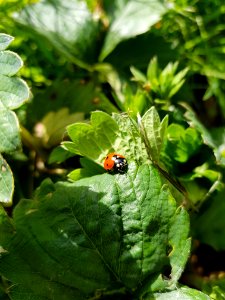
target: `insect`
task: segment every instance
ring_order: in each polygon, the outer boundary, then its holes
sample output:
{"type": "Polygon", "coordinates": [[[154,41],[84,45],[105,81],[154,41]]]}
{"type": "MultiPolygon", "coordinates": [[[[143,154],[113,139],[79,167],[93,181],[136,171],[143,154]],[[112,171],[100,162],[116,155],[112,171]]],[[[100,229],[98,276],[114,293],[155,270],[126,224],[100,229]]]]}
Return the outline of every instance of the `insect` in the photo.
{"type": "Polygon", "coordinates": [[[111,153],[107,155],[104,161],[104,169],[112,173],[124,173],[126,172],[128,168],[128,164],[126,158],[123,156],[119,154],[115,153],[111,153]]]}

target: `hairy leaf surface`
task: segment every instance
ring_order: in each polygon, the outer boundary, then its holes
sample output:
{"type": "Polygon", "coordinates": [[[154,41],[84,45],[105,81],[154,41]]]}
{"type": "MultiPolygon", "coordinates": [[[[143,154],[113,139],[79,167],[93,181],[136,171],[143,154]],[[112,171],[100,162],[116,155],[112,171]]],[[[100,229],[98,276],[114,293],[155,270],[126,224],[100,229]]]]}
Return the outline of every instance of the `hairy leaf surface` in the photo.
{"type": "MultiPolygon", "coordinates": [[[[14,224],[16,232],[8,236],[8,240],[0,238],[1,246],[4,250],[0,263],[0,273],[16,284],[17,294],[15,290],[13,299],[20,299],[18,290],[22,290],[25,300],[33,293],[41,299],[48,294],[50,299],[83,299],[94,294],[98,290],[106,289],[110,290],[121,287],[138,291],[142,284],[149,285],[153,284],[156,274],[163,274],[165,268],[171,267],[173,269],[175,258],[181,250],[176,241],[179,239],[179,244],[186,243],[189,226],[187,216],[183,210],[177,210],[176,203],[166,186],[162,184],[157,170],[152,165],[144,165],[140,168],[131,163],[127,174],[113,176],[108,174],[103,174],[80,180],[72,184],[60,182],[56,184],[44,182],[33,201],[25,200],[18,205],[14,213],[14,224]],[[177,230],[175,224],[183,224],[183,233],[177,230]],[[170,252],[171,247],[177,255],[170,252]]],[[[179,268],[184,269],[183,261],[179,268]]],[[[179,257],[176,261],[179,265],[179,257]]],[[[186,260],[188,256],[186,251],[186,260]]]]}

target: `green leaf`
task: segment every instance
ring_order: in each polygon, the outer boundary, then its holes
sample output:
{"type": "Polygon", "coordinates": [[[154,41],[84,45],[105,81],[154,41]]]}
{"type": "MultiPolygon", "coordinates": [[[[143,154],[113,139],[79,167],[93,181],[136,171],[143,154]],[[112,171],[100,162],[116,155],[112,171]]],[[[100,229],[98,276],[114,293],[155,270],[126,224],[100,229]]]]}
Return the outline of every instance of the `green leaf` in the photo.
{"type": "MultiPolygon", "coordinates": [[[[19,148],[21,144],[19,132],[19,126],[17,117],[15,113],[10,110],[17,108],[23,104],[25,100],[27,100],[29,96],[29,91],[28,87],[24,81],[16,77],[10,77],[16,73],[22,66],[22,61],[15,53],[8,51],[3,51],[10,43],[13,39],[12,37],[4,34],[0,34],[0,105],[0,139],[1,141],[0,152],[11,153],[19,148]]],[[[0,154],[0,201],[3,205],[8,206],[12,204],[12,199],[14,188],[13,176],[10,168],[0,154]]]]}
{"type": "MultiPolygon", "coordinates": [[[[16,74],[23,64],[22,61],[18,55],[10,51],[0,51],[0,109],[5,108],[13,109],[17,108],[23,104],[25,100],[27,100],[29,96],[29,91],[28,87],[24,81],[19,78],[15,77],[10,77],[16,74]]],[[[6,40],[8,45],[12,39],[12,37],[3,34],[2,36],[0,33],[0,40],[3,36],[3,41],[6,40]]]]}
{"type": "Polygon", "coordinates": [[[178,66],[178,61],[174,62],[175,63],[169,62],[163,70],[160,70],[157,57],[155,55],[150,61],[147,70],[147,78],[150,85],[152,91],[154,91],[159,98],[163,100],[172,98],[178,91],[181,88],[185,81],[185,76],[188,72],[188,68],[183,69],[179,73],[175,74],[177,70],[178,66]]]}
{"type": "Polygon", "coordinates": [[[146,94],[143,90],[139,89],[138,88],[134,94],[134,92],[132,88],[128,85],[124,88],[124,98],[123,105],[124,111],[128,112],[131,117],[136,118],[137,114],[143,114],[149,106],[149,99],[148,99],[146,94]]]}
{"type": "Polygon", "coordinates": [[[1,139],[0,148],[0,153],[4,152],[9,153],[14,151],[20,148],[21,146],[21,142],[19,132],[19,127],[18,120],[15,113],[7,109],[0,109],[0,141],[1,139]]]}
{"type": "Polygon", "coordinates": [[[159,71],[158,70],[158,61],[157,56],[154,56],[150,61],[148,65],[147,72],[147,78],[150,82],[154,84],[154,83],[156,80],[158,76],[159,71]]]}
{"type": "Polygon", "coordinates": [[[225,153],[224,149],[225,131],[225,127],[217,128],[213,131],[208,130],[197,117],[196,115],[191,108],[184,104],[184,105],[187,110],[185,114],[185,116],[190,125],[191,126],[195,128],[201,135],[204,143],[210,147],[213,151],[215,156],[218,163],[222,165],[225,165],[225,153]]]}
{"type": "Polygon", "coordinates": [[[215,182],[219,179],[221,175],[220,172],[210,169],[210,167],[208,163],[204,163],[204,164],[197,167],[193,170],[193,174],[191,174],[191,178],[190,179],[192,180],[196,178],[200,178],[204,177],[208,179],[212,182],[214,183],[215,182]]]}
{"type": "MultiPolygon", "coordinates": [[[[173,79],[171,84],[172,86],[172,87],[168,96],[170,98],[177,93],[180,88],[181,88],[185,81],[185,79],[184,79],[186,75],[189,70],[189,68],[185,68],[175,75],[173,79]]],[[[174,72],[175,74],[175,71],[174,72]]]]}
{"type": "Polygon", "coordinates": [[[90,177],[96,175],[96,173],[85,169],[83,168],[77,168],[75,169],[71,172],[68,174],[68,178],[72,181],[76,181],[81,179],[83,178],[90,177]]]}
{"type": "Polygon", "coordinates": [[[167,130],[167,139],[166,152],[170,155],[172,159],[174,159],[179,162],[183,163],[187,161],[192,156],[197,152],[202,144],[202,141],[200,136],[197,130],[193,128],[188,127],[190,128],[185,129],[180,125],[174,123],[169,126],[167,130]]]}
{"type": "Polygon", "coordinates": [[[140,290],[139,288],[137,295],[138,293],[138,299],[145,299],[145,296],[153,293],[154,292],[166,290],[168,287],[168,282],[170,282],[164,279],[166,278],[163,278],[162,274],[158,275],[158,274],[155,276],[153,276],[151,281],[147,282],[147,284],[142,286],[140,290]]]}
{"type": "Polygon", "coordinates": [[[15,75],[23,65],[23,63],[21,59],[16,53],[9,51],[0,51],[0,74],[10,76],[15,75]]]}
{"type": "Polygon", "coordinates": [[[193,110],[185,105],[185,106],[187,110],[185,114],[185,116],[187,119],[190,125],[190,126],[194,127],[201,133],[204,143],[213,148],[215,147],[215,144],[211,136],[209,131],[207,129],[198,119],[193,110]]]}
{"type": "MultiPolygon", "coordinates": [[[[11,299],[16,300],[32,299],[33,300],[44,300],[49,299],[49,294],[47,298],[46,296],[42,297],[36,293],[35,293],[27,287],[25,288],[17,285],[15,286],[11,286],[10,289],[10,293],[11,299]]],[[[67,300],[68,299],[63,297],[65,296],[63,294],[61,299],[67,300]]]]}
{"type": "Polygon", "coordinates": [[[19,107],[20,106],[28,99],[29,95],[29,90],[27,85],[22,79],[15,77],[9,77],[4,75],[0,75],[0,103],[6,107],[10,109],[14,109],[19,107]]]}
{"type": "Polygon", "coordinates": [[[127,2],[125,6],[117,13],[115,18],[112,23],[107,34],[100,56],[101,61],[105,59],[116,47],[120,42],[144,33],[148,31],[150,27],[159,21],[161,17],[167,10],[165,6],[162,2],[153,0],[144,0],[140,1],[132,0],[127,2]]]}
{"type": "Polygon", "coordinates": [[[146,137],[145,137],[148,141],[147,143],[151,154],[152,160],[158,163],[161,151],[162,145],[164,141],[164,138],[166,130],[168,123],[168,116],[166,116],[160,123],[160,119],[155,107],[151,107],[144,115],[142,118],[142,123],[144,127],[146,137]]]}
{"type": "Polygon", "coordinates": [[[188,238],[189,234],[189,226],[186,225],[189,224],[189,217],[187,213],[183,207],[179,207],[176,212],[176,216],[171,222],[172,224],[170,238],[169,236],[170,245],[172,249],[169,255],[169,257],[172,269],[171,274],[170,286],[174,284],[174,288],[183,271],[186,264],[187,259],[190,255],[191,245],[191,240],[192,239],[188,238]]]}
{"type": "Polygon", "coordinates": [[[100,166],[94,162],[84,157],[80,159],[80,163],[82,167],[83,168],[78,168],[74,170],[68,174],[68,178],[73,181],[76,181],[82,178],[93,176],[97,174],[101,174],[105,172],[105,171],[102,166],[100,166]]]}
{"type": "Polygon", "coordinates": [[[107,154],[111,152],[116,152],[126,156],[128,160],[135,158],[137,163],[144,163],[147,159],[147,154],[136,124],[127,114],[114,114],[111,118],[108,114],[101,112],[93,112],[91,116],[91,124],[83,123],[78,123],[68,126],[67,130],[72,142],[63,142],[62,146],[70,152],[84,156],[102,165],[103,161],[107,154]]]}
{"type": "MultiPolygon", "coordinates": [[[[151,285],[155,280],[156,274],[163,274],[164,269],[169,267],[168,250],[170,246],[169,240],[186,240],[186,233],[189,227],[189,221],[185,224],[181,222],[183,212],[177,209],[176,202],[169,192],[168,187],[162,184],[158,171],[151,165],[144,165],[138,168],[134,163],[130,163],[128,173],[121,175],[102,174],[78,181],[72,184],[63,182],[54,183],[44,182],[42,187],[38,191],[33,201],[27,200],[21,201],[14,211],[13,221],[15,227],[14,236],[4,243],[5,252],[1,254],[0,271],[3,276],[11,281],[18,291],[23,291],[23,300],[28,300],[31,294],[35,294],[38,300],[46,297],[52,299],[71,299],[82,300],[91,297],[98,291],[111,290],[125,287],[134,291],[138,289],[143,283],[151,285]],[[177,232],[176,224],[182,224],[182,229],[177,232]],[[185,233],[181,234],[183,229],[185,233]]],[[[179,247],[174,247],[173,251],[181,252],[179,247]]],[[[0,244],[2,244],[2,236],[0,236],[0,244]]],[[[184,267],[182,262],[180,268],[184,267]]]]}
{"type": "Polygon", "coordinates": [[[224,300],[225,298],[225,282],[224,278],[213,278],[210,280],[204,281],[202,287],[203,292],[207,293],[210,297],[210,299],[220,300],[224,300]]]}
{"type": "Polygon", "coordinates": [[[101,112],[93,112],[91,116],[91,124],[83,123],[76,123],[68,126],[67,129],[69,136],[72,140],[73,144],[72,144],[70,149],[67,147],[68,143],[63,143],[64,147],[76,154],[79,154],[85,156],[90,159],[95,160],[101,164],[103,160],[106,155],[111,148],[111,152],[114,148],[114,144],[117,137],[118,127],[116,123],[108,114],[101,112]]]}
{"type": "Polygon", "coordinates": [[[11,42],[12,42],[14,38],[11,36],[6,34],[0,33],[0,51],[5,50],[11,42]]]}
{"type": "Polygon", "coordinates": [[[50,164],[57,163],[61,163],[68,159],[69,158],[74,156],[74,154],[67,151],[60,145],[60,146],[54,148],[50,154],[48,159],[48,163],[50,164]]]}
{"type": "Polygon", "coordinates": [[[43,90],[36,91],[32,100],[29,104],[28,117],[31,124],[34,124],[38,122],[50,111],[57,111],[64,107],[68,107],[71,113],[74,112],[82,112],[88,115],[93,111],[98,110],[102,110],[110,114],[117,111],[115,107],[105,96],[100,93],[96,87],[96,83],[92,81],[79,80],[77,79],[67,80],[67,81],[59,79],[54,81],[52,85],[43,90]],[[48,101],[53,96],[51,95],[55,95],[54,101],[48,101]]]}
{"type": "Polygon", "coordinates": [[[97,46],[97,42],[99,34],[99,23],[89,11],[84,1],[75,0],[66,2],[62,0],[52,1],[45,0],[35,4],[27,5],[16,17],[16,21],[25,26],[27,30],[31,30],[36,32],[35,37],[39,38],[40,35],[48,39],[51,43],[53,45],[71,61],[84,68],[88,69],[90,64],[96,62],[97,46]]]}
{"type": "Polygon", "coordinates": [[[12,199],[14,188],[14,181],[11,169],[10,168],[6,161],[5,161],[1,155],[0,156],[0,202],[6,206],[10,206],[12,203],[12,199]]]}
{"type": "Polygon", "coordinates": [[[0,253],[6,253],[7,251],[7,250],[3,248],[6,246],[9,241],[10,240],[12,239],[14,231],[15,230],[11,221],[4,208],[0,205],[0,225],[1,223],[0,230],[1,239],[0,246],[0,253]]]}
{"type": "Polygon", "coordinates": [[[118,147],[118,142],[119,144],[119,153],[124,153],[128,160],[128,164],[130,159],[131,160],[135,160],[137,164],[141,164],[144,163],[149,160],[145,146],[144,142],[143,141],[137,124],[129,115],[125,114],[113,114],[113,118],[116,120],[119,129],[117,133],[119,137],[115,144],[116,146],[114,147],[118,147]]]}
{"type": "Polygon", "coordinates": [[[155,162],[159,162],[160,151],[163,143],[168,120],[167,115],[160,123],[160,119],[154,107],[152,107],[143,117],[141,133],[139,130],[138,125],[131,117],[126,114],[115,114],[111,117],[105,113],[101,112],[93,112],[91,116],[91,124],[81,123],[71,124],[67,129],[72,142],[63,142],[62,146],[70,152],[84,156],[90,159],[94,160],[98,163],[102,164],[104,159],[109,152],[116,152],[125,155],[128,161],[135,159],[136,163],[140,164],[149,160],[148,146],[151,150],[151,157],[155,162]],[[148,142],[145,143],[143,139],[148,142]]]}
{"type": "Polygon", "coordinates": [[[179,55],[176,49],[172,48],[170,43],[166,42],[164,38],[156,33],[154,30],[144,33],[133,38],[126,40],[119,44],[107,58],[107,62],[113,65],[120,74],[124,76],[124,69],[130,69],[131,65],[138,69],[144,71],[148,65],[151,57],[157,56],[161,66],[165,65],[170,61],[175,61],[179,55]],[[128,49],[132,49],[132,51],[128,51],[128,49]]]}
{"type": "Polygon", "coordinates": [[[130,67],[130,70],[133,76],[134,76],[134,80],[142,83],[145,83],[147,79],[145,75],[140,71],[134,67],[132,67],[134,66],[130,67]]]}
{"type": "Polygon", "coordinates": [[[142,298],[144,299],[149,300],[172,300],[176,299],[185,300],[210,300],[210,297],[207,295],[197,290],[187,287],[180,287],[182,288],[178,288],[175,290],[170,292],[162,293],[155,293],[155,294],[151,296],[151,295],[146,298],[142,298]]]}
{"type": "Polygon", "coordinates": [[[62,145],[63,150],[68,151],[72,153],[72,155],[82,155],[79,151],[78,147],[76,147],[76,146],[73,142],[69,141],[64,141],[66,142],[62,142],[61,147],[62,145]]]}
{"type": "Polygon", "coordinates": [[[69,109],[64,107],[61,108],[61,109],[56,112],[52,112],[52,111],[45,115],[45,117],[40,121],[39,126],[41,126],[41,132],[39,132],[39,136],[42,140],[42,144],[47,148],[51,148],[54,146],[58,145],[63,139],[63,138],[66,134],[66,127],[70,124],[80,121],[84,121],[84,113],[80,112],[81,113],[76,113],[70,114],[69,109]]]}

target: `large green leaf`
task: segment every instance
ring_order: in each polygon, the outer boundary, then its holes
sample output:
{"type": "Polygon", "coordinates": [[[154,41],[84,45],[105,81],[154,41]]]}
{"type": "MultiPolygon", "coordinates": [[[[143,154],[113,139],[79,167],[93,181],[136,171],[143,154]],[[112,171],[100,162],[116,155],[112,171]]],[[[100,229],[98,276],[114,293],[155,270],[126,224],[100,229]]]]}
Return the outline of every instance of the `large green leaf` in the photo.
{"type": "Polygon", "coordinates": [[[142,0],[140,1],[132,0],[128,1],[126,5],[121,7],[121,10],[117,14],[110,27],[105,40],[100,57],[100,60],[104,60],[115,48],[120,42],[144,33],[148,31],[152,25],[156,23],[160,20],[162,15],[166,12],[167,8],[163,5],[162,1],[152,0],[142,0]]]}
{"type": "Polygon", "coordinates": [[[139,125],[128,114],[113,114],[112,118],[108,114],[101,112],[93,112],[91,116],[91,124],[79,123],[73,124],[67,127],[67,130],[72,142],[63,142],[63,147],[72,153],[88,157],[90,159],[98,163],[102,164],[106,155],[111,152],[116,152],[126,156],[128,161],[134,159],[138,164],[142,164],[150,159],[159,165],[159,158],[162,144],[164,139],[165,131],[167,127],[168,120],[167,116],[160,122],[159,116],[154,107],[153,107],[145,113],[139,125]]]}
{"type": "Polygon", "coordinates": [[[75,0],[73,1],[66,1],[60,0],[54,1],[44,0],[37,3],[25,7],[21,13],[16,16],[16,21],[26,26],[27,30],[31,30],[36,31],[36,38],[39,38],[39,35],[43,36],[48,39],[51,43],[71,61],[84,68],[88,68],[88,64],[95,62],[96,60],[97,43],[99,32],[99,23],[89,11],[84,1],[75,0]]]}
{"type": "Polygon", "coordinates": [[[63,147],[73,153],[88,157],[90,159],[94,160],[98,163],[102,164],[104,159],[109,152],[116,152],[125,155],[128,160],[135,158],[137,163],[143,163],[148,159],[147,154],[136,123],[126,114],[114,114],[111,118],[108,114],[101,112],[93,112],[91,116],[91,124],[82,123],[78,123],[68,126],[67,130],[72,142],[63,142],[63,147]]]}
{"type": "MultiPolygon", "coordinates": [[[[138,290],[144,284],[151,285],[156,275],[163,274],[164,269],[175,263],[169,259],[173,252],[181,253],[180,247],[176,247],[174,241],[179,239],[185,243],[189,226],[187,215],[183,218],[185,211],[177,209],[176,203],[166,186],[162,184],[158,171],[151,165],[144,165],[138,168],[134,163],[130,163],[128,173],[121,175],[102,174],[78,181],[72,184],[60,182],[56,184],[44,182],[37,192],[34,201],[24,200],[19,204],[14,212],[13,220],[16,231],[12,232],[5,237],[0,235],[1,254],[0,267],[0,273],[15,284],[11,296],[14,300],[22,299],[27,300],[31,295],[35,295],[35,299],[74,299],[78,300],[93,296],[96,291],[112,290],[124,287],[129,290],[138,290]],[[175,224],[179,224],[181,219],[186,220],[182,226],[182,230],[177,231],[175,224]]],[[[5,228],[7,222],[3,217],[5,228]]],[[[183,262],[179,267],[183,270],[183,262]]]]}

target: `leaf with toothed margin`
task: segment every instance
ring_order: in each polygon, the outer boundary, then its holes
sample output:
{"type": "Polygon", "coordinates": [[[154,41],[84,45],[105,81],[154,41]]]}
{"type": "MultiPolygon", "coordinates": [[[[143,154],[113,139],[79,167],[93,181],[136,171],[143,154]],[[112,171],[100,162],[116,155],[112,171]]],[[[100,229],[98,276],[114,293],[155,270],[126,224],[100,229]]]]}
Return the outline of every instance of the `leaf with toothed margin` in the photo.
{"type": "Polygon", "coordinates": [[[141,120],[144,130],[143,136],[144,135],[151,153],[152,160],[155,162],[159,163],[159,161],[161,150],[164,141],[167,125],[168,127],[168,116],[167,114],[161,122],[160,118],[156,109],[153,105],[144,115],[141,120]]]}
{"type": "Polygon", "coordinates": [[[18,295],[20,292],[26,300],[33,294],[42,299],[51,292],[50,299],[72,299],[81,300],[94,296],[97,291],[119,289],[123,287],[138,293],[139,289],[143,284],[149,288],[154,287],[157,292],[155,280],[157,276],[163,275],[165,269],[176,267],[184,268],[184,261],[181,262],[178,256],[181,250],[179,246],[185,243],[189,226],[188,217],[184,210],[179,209],[167,186],[162,183],[158,171],[151,165],[146,164],[139,167],[134,163],[130,163],[127,174],[117,175],[103,174],[80,180],[74,183],[59,182],[54,184],[46,180],[37,191],[33,201],[27,200],[21,201],[14,211],[13,218],[14,231],[4,239],[0,236],[0,243],[4,250],[0,262],[0,273],[13,283],[14,288],[11,292],[18,295]],[[180,230],[176,230],[178,224],[182,225],[180,230]]]}

